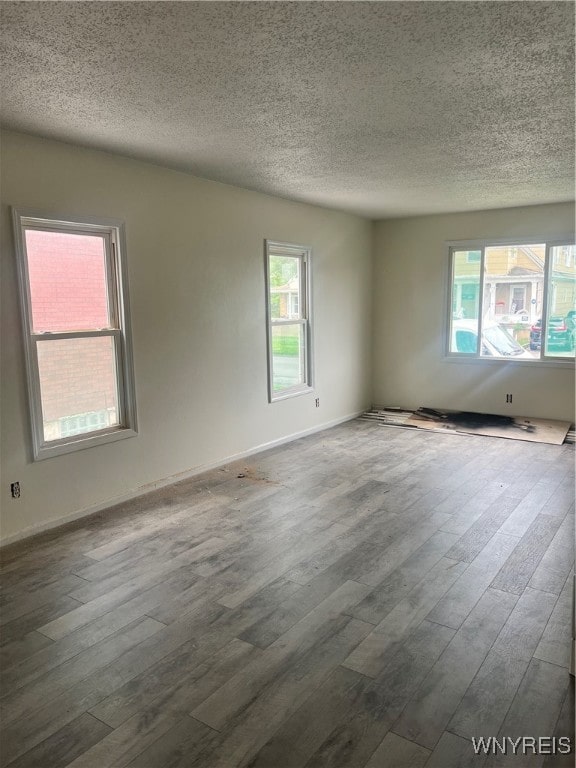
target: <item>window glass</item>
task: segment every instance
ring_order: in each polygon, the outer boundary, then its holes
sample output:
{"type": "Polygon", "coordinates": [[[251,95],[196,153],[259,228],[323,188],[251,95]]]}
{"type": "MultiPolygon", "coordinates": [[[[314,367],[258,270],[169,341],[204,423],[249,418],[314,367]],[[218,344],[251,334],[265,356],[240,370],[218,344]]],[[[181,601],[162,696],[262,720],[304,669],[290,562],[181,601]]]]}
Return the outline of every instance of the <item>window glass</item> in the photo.
{"type": "Polygon", "coordinates": [[[450,351],[459,353],[476,354],[477,350],[477,323],[479,315],[480,277],[481,266],[480,259],[470,259],[470,254],[479,255],[479,251],[458,250],[453,252],[452,271],[452,309],[450,351]]]}
{"type": "MultiPolygon", "coordinates": [[[[61,420],[65,419],[69,421],[91,412],[106,413],[105,423],[99,429],[118,425],[118,399],[114,341],[110,336],[40,341],[37,346],[43,421],[44,441],[61,440],[61,420]]],[[[90,431],[80,425],[76,431],[67,426],[67,435],[90,431]]]]}
{"type": "Polygon", "coordinates": [[[100,236],[28,229],[25,234],[30,290],[33,330],[37,332],[50,331],[69,331],[110,327],[109,317],[104,239],[100,236]]]}
{"type": "Polygon", "coordinates": [[[482,355],[493,357],[519,357],[525,351],[524,357],[537,359],[538,354],[529,354],[531,325],[541,316],[544,292],[544,271],[546,248],[545,244],[529,244],[527,245],[512,245],[490,246],[485,248],[485,258],[483,288],[482,325],[483,343],[482,355]]]}
{"type": "Polygon", "coordinates": [[[305,383],[305,340],[304,327],[300,324],[275,326],[272,327],[272,389],[276,393],[305,383]]]}
{"type": "Polygon", "coordinates": [[[455,351],[462,353],[476,353],[477,349],[477,333],[469,331],[457,329],[455,333],[456,348],[455,351]]]}
{"type": "Polygon", "coordinates": [[[503,326],[484,324],[482,354],[487,356],[506,357],[515,357],[524,355],[524,349],[503,326]]]}
{"type": "Polygon", "coordinates": [[[294,319],[299,317],[299,296],[301,287],[300,258],[271,255],[269,263],[270,267],[269,277],[270,281],[270,310],[272,319],[294,319]]]}
{"type": "Polygon", "coordinates": [[[576,268],[575,264],[576,246],[572,245],[563,245],[550,248],[551,268],[548,289],[548,302],[546,318],[546,338],[545,351],[546,355],[573,358],[575,354],[576,338],[576,268]]]}

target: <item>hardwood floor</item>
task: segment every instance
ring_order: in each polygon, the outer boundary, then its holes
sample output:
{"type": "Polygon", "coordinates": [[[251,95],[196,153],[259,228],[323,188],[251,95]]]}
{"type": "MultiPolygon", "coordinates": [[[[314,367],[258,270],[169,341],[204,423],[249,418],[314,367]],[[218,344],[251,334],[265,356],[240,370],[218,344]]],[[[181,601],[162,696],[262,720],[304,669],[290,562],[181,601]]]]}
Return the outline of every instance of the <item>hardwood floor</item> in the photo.
{"type": "Polygon", "coordinates": [[[574,748],[574,683],[568,674],[574,554],[574,447],[409,431],[357,420],[166,488],[2,551],[1,765],[13,768],[382,768],[452,768],[472,766],[573,766],[574,755],[474,755],[471,737],[570,736],[574,748]]]}

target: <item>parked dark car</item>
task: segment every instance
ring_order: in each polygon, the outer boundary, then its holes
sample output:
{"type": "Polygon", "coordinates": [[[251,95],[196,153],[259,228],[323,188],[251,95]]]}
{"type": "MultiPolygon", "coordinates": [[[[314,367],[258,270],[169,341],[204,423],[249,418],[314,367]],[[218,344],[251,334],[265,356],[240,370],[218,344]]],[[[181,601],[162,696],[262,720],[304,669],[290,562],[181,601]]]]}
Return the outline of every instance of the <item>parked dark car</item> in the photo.
{"type": "MultiPolygon", "coordinates": [[[[566,351],[570,351],[575,349],[576,341],[576,311],[571,311],[565,318],[561,316],[552,316],[548,319],[547,330],[547,345],[549,349],[553,348],[566,351]]],[[[541,340],[542,320],[540,317],[530,330],[530,350],[541,350],[541,340]]]]}

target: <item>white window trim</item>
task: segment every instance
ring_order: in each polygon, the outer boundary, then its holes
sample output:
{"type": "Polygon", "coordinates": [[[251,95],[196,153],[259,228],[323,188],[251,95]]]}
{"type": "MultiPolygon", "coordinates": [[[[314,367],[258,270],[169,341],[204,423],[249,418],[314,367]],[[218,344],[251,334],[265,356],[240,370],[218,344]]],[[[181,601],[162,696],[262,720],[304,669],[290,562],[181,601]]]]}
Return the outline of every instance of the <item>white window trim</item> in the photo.
{"type": "Polygon", "coordinates": [[[541,351],[541,356],[532,360],[512,360],[504,358],[481,356],[480,351],[481,339],[478,335],[478,349],[476,354],[452,352],[450,348],[450,336],[452,324],[453,252],[460,250],[481,250],[481,268],[479,280],[479,316],[482,318],[483,291],[485,256],[485,248],[492,247],[518,245],[545,244],[546,250],[544,272],[542,317],[546,317],[547,310],[549,275],[552,268],[549,256],[551,248],[575,243],[576,234],[572,232],[564,235],[545,236],[535,235],[527,237],[474,239],[446,241],[447,256],[447,274],[444,279],[445,307],[443,330],[443,357],[445,362],[485,365],[531,367],[550,367],[574,369],[574,358],[564,358],[545,354],[545,349],[541,351]]]}
{"type": "Polygon", "coordinates": [[[13,208],[12,212],[19,283],[20,300],[24,341],[32,438],[32,454],[34,460],[42,460],[138,435],[128,290],[128,273],[127,268],[124,224],[120,220],[52,214],[28,208],[13,208]],[[24,235],[24,228],[48,231],[59,231],[96,234],[104,238],[106,245],[106,264],[109,295],[112,305],[110,311],[116,327],[111,329],[76,332],[60,332],[35,334],[32,329],[30,287],[24,235]],[[36,345],[39,340],[54,340],[70,338],[88,338],[108,335],[115,339],[119,424],[105,429],[46,442],[44,435],[38,360],[36,345]]]}
{"type": "Polygon", "coordinates": [[[267,340],[268,382],[268,399],[270,403],[314,392],[313,348],[311,308],[312,287],[311,266],[312,256],[310,247],[301,245],[270,240],[265,240],[265,280],[267,340]],[[279,392],[273,392],[272,326],[293,325],[298,323],[304,326],[305,347],[304,364],[305,368],[304,383],[297,386],[284,389],[279,392]],[[300,305],[301,319],[273,320],[271,316],[270,307],[271,298],[269,260],[271,254],[288,256],[301,259],[300,276],[300,305]]]}

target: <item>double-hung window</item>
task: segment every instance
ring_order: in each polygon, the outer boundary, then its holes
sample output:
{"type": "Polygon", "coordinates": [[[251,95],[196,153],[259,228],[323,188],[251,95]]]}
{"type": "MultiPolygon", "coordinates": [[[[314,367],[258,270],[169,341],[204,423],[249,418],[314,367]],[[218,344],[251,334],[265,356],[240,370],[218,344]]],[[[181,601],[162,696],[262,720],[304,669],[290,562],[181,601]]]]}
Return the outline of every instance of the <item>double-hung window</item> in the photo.
{"type": "Polygon", "coordinates": [[[115,221],[90,221],[49,217],[33,212],[13,210],[19,270],[34,458],[42,459],[137,434],[128,308],[127,277],[122,223],[115,221]]]}
{"type": "Polygon", "coordinates": [[[267,241],[265,245],[266,267],[268,334],[268,377],[270,402],[311,391],[312,387],[312,351],[310,315],[310,249],[303,246],[267,241]]]}
{"type": "Polygon", "coordinates": [[[531,363],[569,361],[574,359],[576,344],[576,248],[572,237],[558,240],[470,241],[450,245],[450,289],[447,352],[450,357],[514,360],[531,363]]]}

